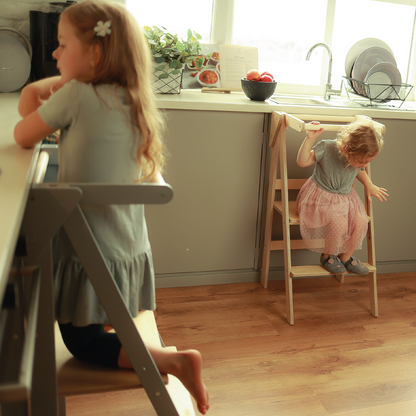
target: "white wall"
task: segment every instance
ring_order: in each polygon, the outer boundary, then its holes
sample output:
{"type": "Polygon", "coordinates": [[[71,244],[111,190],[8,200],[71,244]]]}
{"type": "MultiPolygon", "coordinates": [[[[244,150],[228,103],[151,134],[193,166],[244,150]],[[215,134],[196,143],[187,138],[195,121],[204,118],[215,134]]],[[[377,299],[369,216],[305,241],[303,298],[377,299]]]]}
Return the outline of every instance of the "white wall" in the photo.
{"type": "Polygon", "coordinates": [[[29,11],[32,10],[49,11],[49,1],[31,0],[0,0],[0,26],[4,26],[13,28],[19,30],[29,37],[30,28],[29,27],[29,11]]]}
{"type": "MultiPolygon", "coordinates": [[[[0,26],[6,26],[22,31],[28,38],[30,33],[29,20],[29,10],[37,10],[47,12],[51,9],[48,1],[36,0],[0,0],[0,26]]],[[[125,0],[113,0],[120,3],[125,4],[125,0]]],[[[65,0],[59,0],[57,1],[65,2],[65,0]]]]}

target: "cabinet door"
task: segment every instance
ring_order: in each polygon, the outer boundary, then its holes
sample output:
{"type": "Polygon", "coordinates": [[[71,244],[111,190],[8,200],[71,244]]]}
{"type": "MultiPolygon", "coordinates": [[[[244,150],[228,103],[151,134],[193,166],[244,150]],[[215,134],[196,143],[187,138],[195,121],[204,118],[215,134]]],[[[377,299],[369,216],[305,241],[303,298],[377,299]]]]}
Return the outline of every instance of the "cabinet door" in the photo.
{"type": "Polygon", "coordinates": [[[258,113],[244,113],[205,111],[166,110],[167,124],[165,139],[169,153],[164,178],[174,188],[174,198],[169,204],[160,206],[146,206],[146,215],[153,252],[156,274],[184,273],[233,270],[238,269],[253,269],[254,264],[258,211],[264,114],[258,113]]]}

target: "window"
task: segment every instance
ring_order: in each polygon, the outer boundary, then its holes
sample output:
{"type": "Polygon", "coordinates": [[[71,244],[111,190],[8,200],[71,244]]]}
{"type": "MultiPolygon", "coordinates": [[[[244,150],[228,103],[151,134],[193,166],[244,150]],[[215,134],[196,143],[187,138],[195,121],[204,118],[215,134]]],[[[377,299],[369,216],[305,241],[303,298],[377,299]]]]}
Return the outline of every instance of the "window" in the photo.
{"type": "Polygon", "coordinates": [[[410,68],[415,16],[415,1],[353,0],[290,0],[273,0],[267,6],[256,9],[248,8],[243,0],[234,0],[234,23],[231,43],[256,45],[259,50],[259,69],[271,71],[279,83],[279,91],[286,92],[322,93],[323,87],[327,80],[329,60],[327,51],[322,46],[314,50],[309,61],[305,59],[310,47],[319,42],[327,43],[331,47],[333,60],[331,81],[334,89],[340,89],[342,77],[345,73],[345,59],[350,48],[359,40],[371,37],[383,40],[393,51],[403,82],[414,84],[415,72],[410,68]],[[281,84],[288,84],[282,88],[281,84]]]}
{"type": "Polygon", "coordinates": [[[178,0],[174,2],[170,0],[158,0],[157,4],[149,1],[126,0],[126,6],[136,18],[140,26],[153,26],[164,27],[172,34],[176,35],[180,38],[187,39],[187,30],[191,29],[202,36],[201,43],[210,43],[213,0],[200,2],[195,2],[195,0],[178,0]]]}
{"type": "Polygon", "coordinates": [[[415,14],[415,6],[401,4],[367,0],[337,0],[334,21],[334,28],[332,42],[332,48],[334,55],[339,51],[341,52],[340,58],[334,59],[334,64],[333,71],[334,79],[338,79],[345,74],[344,61],[347,53],[351,46],[361,39],[368,38],[377,38],[383,40],[392,50],[399,70],[402,76],[403,83],[407,81],[413,85],[414,80],[408,78],[409,60],[411,53],[415,14]],[[353,22],[357,17],[356,10],[359,10],[361,16],[369,16],[364,25],[354,25],[354,30],[348,27],[348,22],[353,22]],[[340,30],[337,28],[345,28],[340,30]]]}
{"type": "Polygon", "coordinates": [[[413,41],[415,20],[416,0],[263,0],[260,7],[250,7],[246,0],[215,0],[199,2],[188,0],[177,0],[174,4],[169,0],[158,0],[158,8],[150,3],[133,0],[126,0],[127,6],[136,16],[141,25],[152,26],[163,26],[185,38],[188,27],[202,35],[204,43],[230,43],[257,47],[259,52],[259,70],[272,72],[279,83],[278,91],[288,93],[322,94],[327,77],[329,59],[327,51],[320,47],[314,50],[308,62],[305,56],[312,45],[321,42],[327,43],[331,48],[333,56],[332,77],[333,88],[339,89],[345,72],[345,58],[351,46],[359,40],[371,37],[380,39],[389,45],[393,52],[403,81],[414,85],[416,76],[416,47],[413,41]]]}
{"type": "MultiPolygon", "coordinates": [[[[323,41],[325,33],[325,23],[327,0],[293,0],[289,1],[283,0],[272,1],[266,6],[263,0],[263,7],[255,8],[247,7],[247,2],[243,0],[234,0],[234,17],[232,37],[232,43],[250,46],[257,46],[259,57],[259,70],[271,72],[280,84],[299,84],[308,85],[319,84],[322,70],[322,59],[314,58],[310,62],[306,62],[306,56],[309,49],[313,44],[323,41]]],[[[322,54],[322,50],[318,50],[318,54],[322,54]]]]}

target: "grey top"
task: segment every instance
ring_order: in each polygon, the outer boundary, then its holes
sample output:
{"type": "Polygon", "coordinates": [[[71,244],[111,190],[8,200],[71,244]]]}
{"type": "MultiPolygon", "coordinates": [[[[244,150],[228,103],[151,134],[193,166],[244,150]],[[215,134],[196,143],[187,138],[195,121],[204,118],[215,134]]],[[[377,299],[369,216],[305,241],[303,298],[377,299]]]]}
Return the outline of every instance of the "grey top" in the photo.
{"type": "MultiPolygon", "coordinates": [[[[141,138],[139,130],[131,124],[128,96],[122,88],[111,85],[100,85],[95,88],[89,84],[71,81],[54,94],[38,110],[40,116],[45,123],[56,130],[61,129],[59,149],[59,165],[58,182],[71,183],[104,183],[133,184],[141,173],[137,163],[137,151],[141,138]]],[[[83,204],[82,208],[94,235],[120,289],[132,315],[136,316],[139,309],[155,309],[154,276],[151,248],[149,243],[143,205],[114,205],[104,206],[83,204]]],[[[92,323],[107,323],[108,319],[66,234],[61,230],[55,241],[54,259],[56,295],[57,299],[57,318],[62,323],[72,322],[75,326],[83,326],[92,323]]]]}
{"type": "Polygon", "coordinates": [[[355,177],[357,176],[361,169],[348,166],[348,162],[340,153],[336,143],[336,139],[332,140],[322,140],[313,147],[315,154],[316,161],[315,168],[312,175],[312,179],[318,186],[326,191],[343,195],[347,195],[351,192],[355,177]]]}

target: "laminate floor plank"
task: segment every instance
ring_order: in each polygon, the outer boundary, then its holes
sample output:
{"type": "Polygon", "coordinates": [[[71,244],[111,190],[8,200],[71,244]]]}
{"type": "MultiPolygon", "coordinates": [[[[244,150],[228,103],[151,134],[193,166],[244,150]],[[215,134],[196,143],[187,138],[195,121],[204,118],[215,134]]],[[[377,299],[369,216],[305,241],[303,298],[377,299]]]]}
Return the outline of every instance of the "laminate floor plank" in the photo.
{"type": "MultiPolygon", "coordinates": [[[[216,416],[276,416],[416,416],[416,272],[378,275],[379,317],[375,319],[369,312],[368,277],[348,276],[343,284],[331,277],[294,280],[294,300],[295,326],[286,324],[284,281],[270,281],[267,291],[258,282],[249,283],[162,289],[157,290],[157,321],[159,330],[166,345],[175,345],[178,349],[197,348],[203,355],[203,378],[209,390],[211,407],[207,415],[216,416]]],[[[67,399],[67,416],[117,415],[122,416],[151,416],[156,415],[143,391],[129,391],[67,399]]]]}
{"type": "Polygon", "coordinates": [[[399,416],[406,415],[404,416],[416,415],[416,400],[411,400],[413,401],[393,403],[388,405],[378,406],[345,412],[340,413],[336,413],[336,416],[390,416],[395,415],[399,416]]]}

